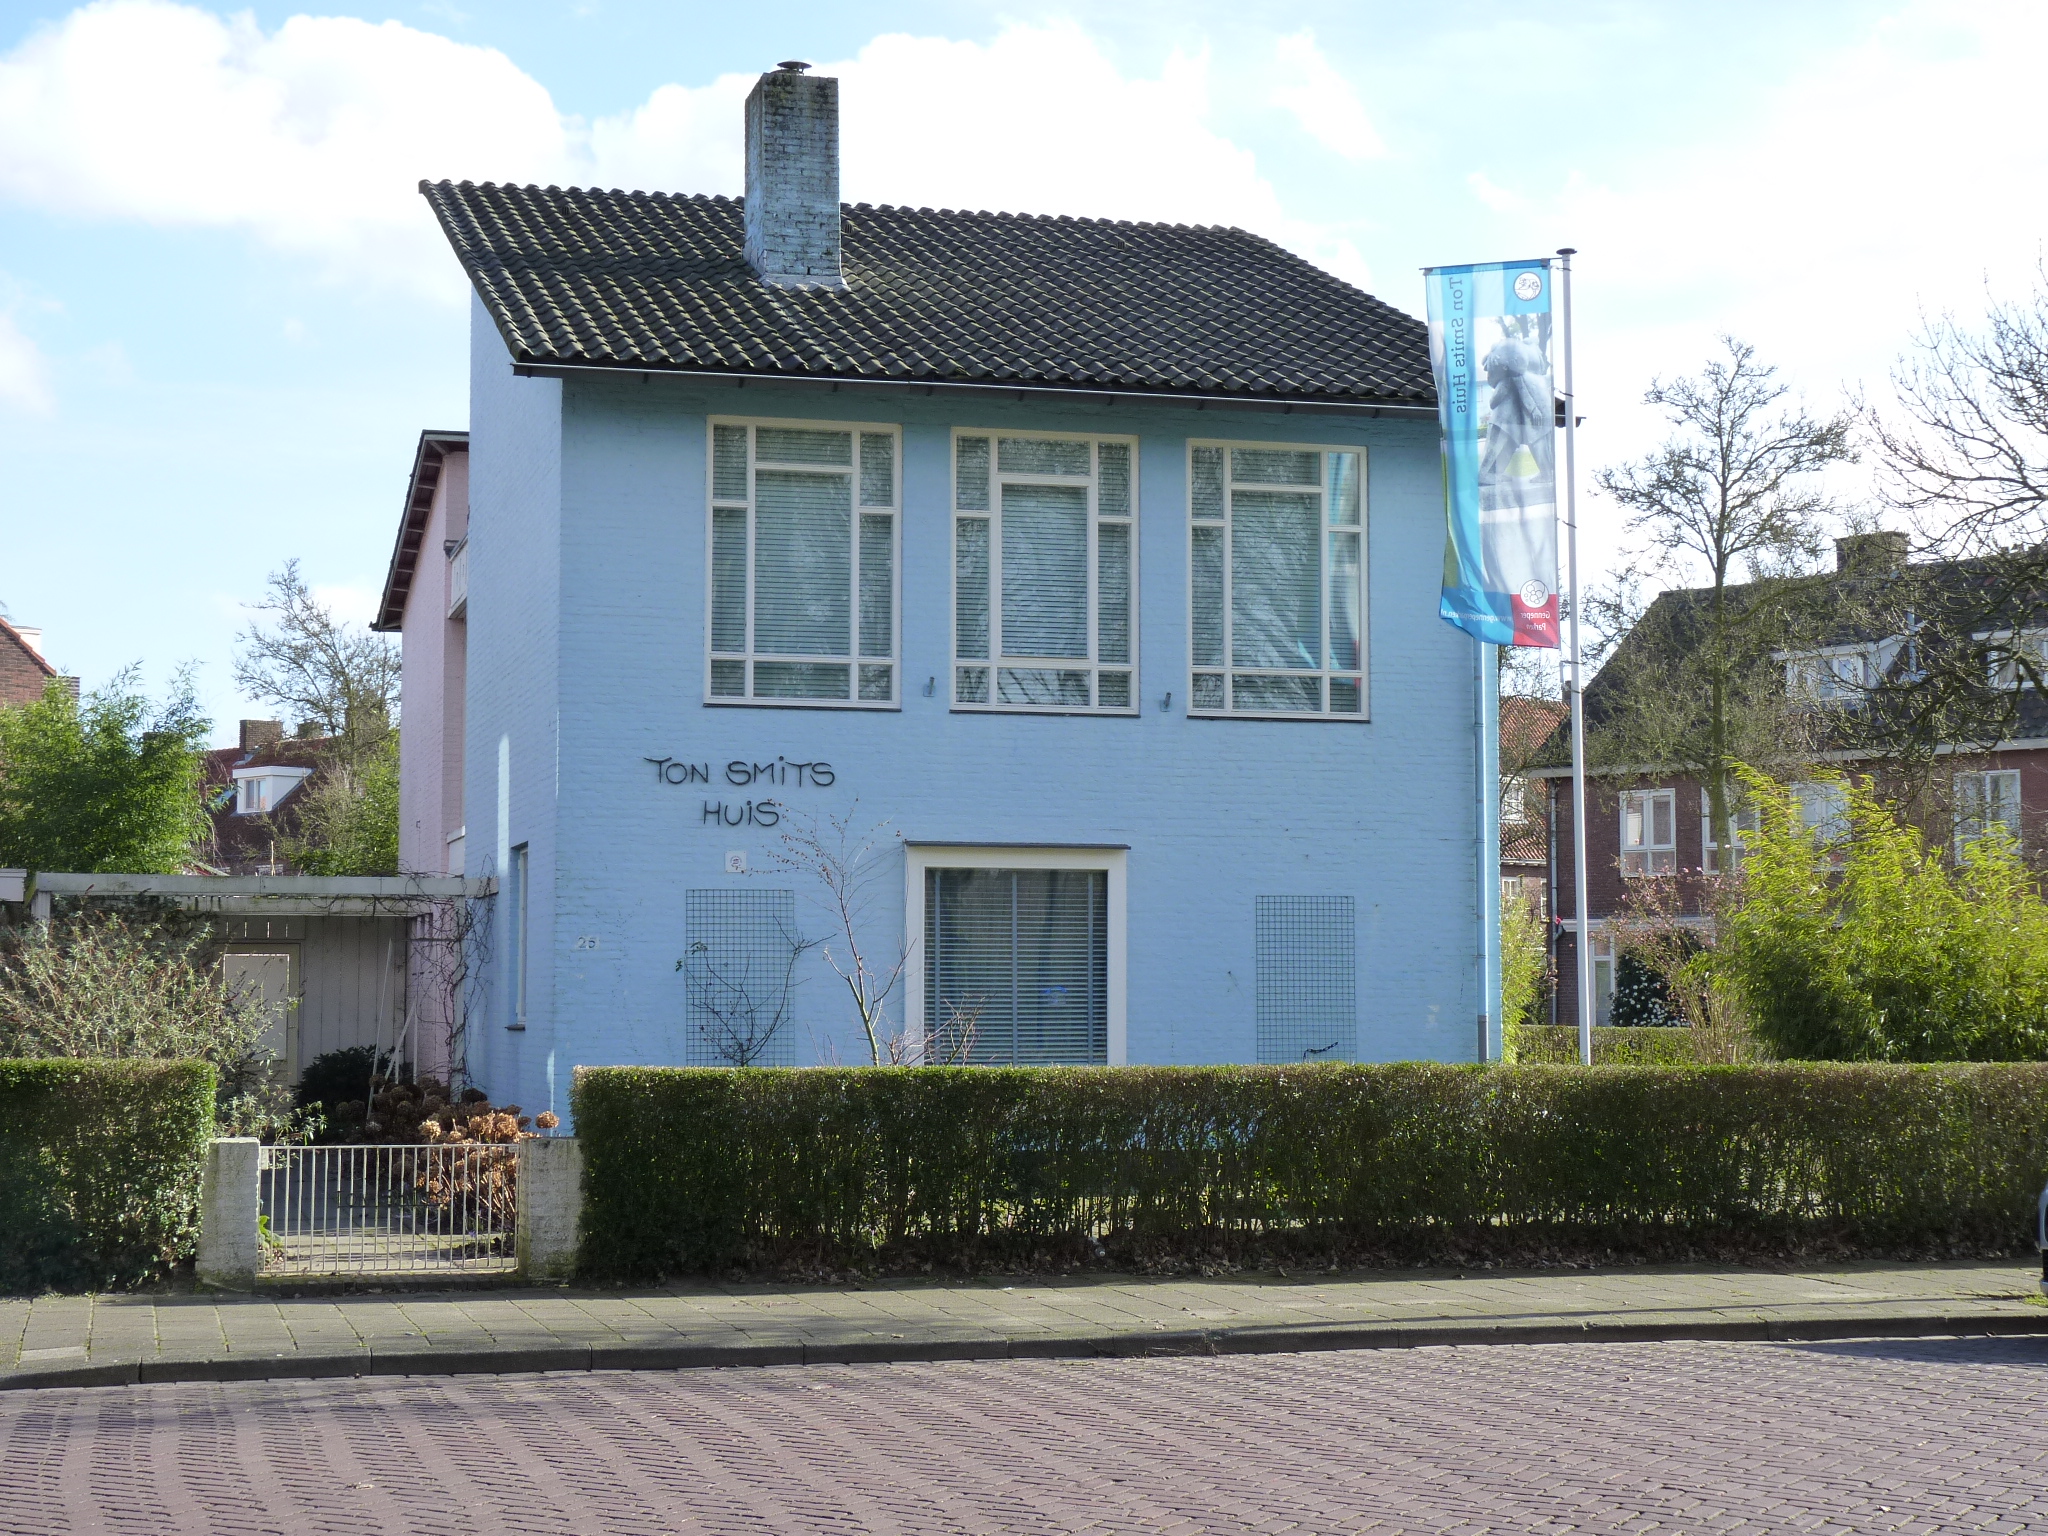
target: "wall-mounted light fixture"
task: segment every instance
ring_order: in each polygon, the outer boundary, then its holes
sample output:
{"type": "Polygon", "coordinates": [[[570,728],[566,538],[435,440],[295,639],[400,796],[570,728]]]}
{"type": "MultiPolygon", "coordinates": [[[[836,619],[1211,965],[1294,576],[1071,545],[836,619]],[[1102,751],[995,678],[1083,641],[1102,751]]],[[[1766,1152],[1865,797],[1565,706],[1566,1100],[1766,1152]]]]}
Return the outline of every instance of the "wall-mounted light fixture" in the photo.
{"type": "Polygon", "coordinates": [[[1173,695],[1170,691],[1163,696],[1162,705],[1162,710],[1170,710],[1172,705],[1173,695]]]}
{"type": "Polygon", "coordinates": [[[929,676],[923,690],[923,696],[928,697],[933,696],[935,689],[935,676],[929,676]]]}

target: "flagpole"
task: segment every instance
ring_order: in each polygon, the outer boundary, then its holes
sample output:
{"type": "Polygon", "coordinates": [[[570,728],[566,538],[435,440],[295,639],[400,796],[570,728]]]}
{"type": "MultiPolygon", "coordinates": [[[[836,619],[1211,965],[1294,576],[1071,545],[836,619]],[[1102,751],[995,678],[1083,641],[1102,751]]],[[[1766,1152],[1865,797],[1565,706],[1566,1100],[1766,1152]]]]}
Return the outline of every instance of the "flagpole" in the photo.
{"type": "Polygon", "coordinates": [[[1561,263],[1562,355],[1562,390],[1565,406],[1565,524],[1567,533],[1570,628],[1568,680],[1572,746],[1572,805],[1579,1061],[1591,1065],[1594,1009],[1592,953],[1590,945],[1582,654],[1577,539],[1575,449],[1576,410],[1572,341],[1571,259],[1576,248],[1561,248],[1557,253],[1561,263]]]}

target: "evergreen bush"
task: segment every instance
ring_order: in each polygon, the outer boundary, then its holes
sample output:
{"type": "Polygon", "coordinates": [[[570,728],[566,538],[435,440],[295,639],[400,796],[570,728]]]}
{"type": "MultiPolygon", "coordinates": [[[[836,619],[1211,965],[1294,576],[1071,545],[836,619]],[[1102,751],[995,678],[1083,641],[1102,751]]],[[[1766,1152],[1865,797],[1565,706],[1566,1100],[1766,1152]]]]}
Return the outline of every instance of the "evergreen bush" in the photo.
{"type": "Polygon", "coordinates": [[[573,1096],[586,1170],[580,1264],[587,1278],[619,1281],[760,1267],[1071,1262],[1097,1253],[1135,1264],[1283,1255],[1448,1262],[1566,1256],[1780,1256],[2015,1251],[2027,1244],[2048,1150],[2048,1067],[1496,1067],[1404,1066],[1016,1069],[580,1069],[573,1096]]]}
{"type": "Polygon", "coordinates": [[[210,1065],[195,1061],[0,1060],[0,1292],[100,1290],[151,1281],[196,1250],[200,1184],[207,1147],[214,1132],[215,1073],[210,1065]]]}

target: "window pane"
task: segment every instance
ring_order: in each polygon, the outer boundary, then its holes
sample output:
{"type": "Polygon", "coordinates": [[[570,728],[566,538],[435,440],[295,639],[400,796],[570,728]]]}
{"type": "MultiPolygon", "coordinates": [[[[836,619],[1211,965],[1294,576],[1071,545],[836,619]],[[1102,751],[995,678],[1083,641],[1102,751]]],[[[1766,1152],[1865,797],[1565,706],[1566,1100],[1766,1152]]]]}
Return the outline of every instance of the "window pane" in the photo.
{"type": "Polygon", "coordinates": [[[981,704],[989,703],[989,669],[985,667],[961,667],[956,669],[956,698],[960,703],[981,704]]]}
{"type": "Polygon", "coordinates": [[[747,514],[742,510],[726,510],[713,513],[713,553],[712,650],[731,653],[745,651],[746,524],[747,514]]]}
{"type": "Polygon", "coordinates": [[[892,667],[885,665],[862,665],[859,670],[859,680],[860,698],[864,701],[889,701],[892,696],[892,667]]]}
{"type": "Polygon", "coordinates": [[[1338,532],[1331,535],[1331,564],[1329,584],[1331,667],[1348,669],[1360,667],[1361,638],[1359,538],[1356,534],[1338,532]]]}
{"type": "Polygon", "coordinates": [[[1098,529],[1098,661],[1126,664],[1130,659],[1130,527],[1124,524],[1103,524],[1098,529]]]}
{"type": "Polygon", "coordinates": [[[990,598],[989,593],[989,521],[981,518],[959,519],[956,528],[956,653],[963,658],[986,658],[989,653],[990,598]]]}
{"type": "Polygon", "coordinates": [[[860,655],[871,657],[893,656],[893,517],[864,515],[861,519],[860,576],[860,655]]]}
{"type": "Polygon", "coordinates": [[[1221,674],[1199,674],[1194,677],[1192,707],[1198,710],[1221,710],[1225,708],[1225,680],[1221,674]]]}
{"type": "Polygon", "coordinates": [[[1001,668],[998,672],[998,701],[1002,703],[1084,709],[1089,703],[1088,675],[1087,671],[1001,668]]]}
{"type": "Polygon", "coordinates": [[[1104,708],[1127,709],[1131,704],[1131,674],[1127,672],[1103,672],[1098,675],[1098,704],[1104,708]]]}
{"type": "Polygon", "coordinates": [[[1223,463],[1223,449],[1215,447],[1197,447],[1192,452],[1192,513],[1196,519],[1221,519],[1225,512],[1223,463]]]}
{"type": "Polygon", "coordinates": [[[1006,437],[998,440],[997,459],[999,471],[1006,474],[1053,474],[1083,476],[1089,475],[1090,444],[1085,441],[1006,437]]]}
{"type": "Polygon", "coordinates": [[[1362,684],[1359,678],[1332,678],[1329,683],[1330,713],[1362,714],[1362,684]]]}
{"type": "Polygon", "coordinates": [[[861,504],[867,507],[890,507],[894,505],[895,476],[894,463],[894,439],[892,435],[880,433],[862,433],[860,440],[861,460],[860,464],[861,504]]]}
{"type": "Polygon", "coordinates": [[[1659,847],[1669,847],[1674,843],[1673,818],[1673,800],[1671,796],[1661,794],[1653,797],[1653,814],[1652,819],[1654,844],[1659,847]]]}
{"type": "Polygon", "coordinates": [[[1130,511],[1130,448],[1127,443],[1104,443],[1097,444],[1098,480],[1098,514],[1104,516],[1127,516],[1130,511]]]}
{"type": "Polygon", "coordinates": [[[1641,848],[1645,842],[1645,816],[1643,798],[1640,794],[1629,794],[1624,801],[1622,844],[1628,848],[1641,848]]]}
{"type": "Polygon", "coordinates": [[[754,667],[754,696],[767,698],[846,699],[849,695],[850,670],[848,665],[788,662],[755,662],[754,667]]]}
{"type": "Polygon", "coordinates": [[[762,470],[756,473],[756,517],[754,646],[756,652],[846,656],[851,650],[851,477],[762,470]]]}
{"type": "Polygon", "coordinates": [[[850,466],[852,462],[852,434],[846,431],[761,427],[756,430],[756,458],[760,461],[841,466],[850,466]]]}
{"type": "Polygon", "coordinates": [[[1107,878],[1100,870],[936,870],[926,876],[927,1033],[946,1043],[971,1028],[970,1060],[1021,1064],[1100,1063],[1107,1058],[1107,878]]]}
{"type": "Polygon", "coordinates": [[[1352,453],[1333,453],[1328,456],[1329,471],[1328,478],[1329,522],[1339,526],[1358,526],[1360,519],[1360,496],[1358,456],[1352,453]]]}
{"type": "Polygon", "coordinates": [[[1321,705],[1321,684],[1318,678],[1251,676],[1239,674],[1232,679],[1232,709],[1247,711],[1301,713],[1319,713],[1321,705]]]}
{"type": "Polygon", "coordinates": [[[1314,451],[1263,449],[1232,449],[1231,453],[1232,479],[1239,482],[1320,487],[1322,454],[1314,451]]]}
{"type": "Polygon", "coordinates": [[[1220,666],[1224,664],[1224,531],[1221,527],[1196,528],[1192,532],[1192,647],[1194,664],[1198,666],[1220,666]]]}
{"type": "Polygon", "coordinates": [[[747,468],[747,427],[719,425],[714,427],[714,495],[717,500],[744,502],[748,495],[747,468]]]}
{"type": "Polygon", "coordinates": [[[714,697],[743,697],[745,693],[745,662],[738,660],[713,660],[711,667],[711,692],[714,697]]]}
{"type": "Polygon", "coordinates": [[[960,510],[989,511],[990,441],[984,437],[963,437],[956,440],[956,505],[960,510]]]}
{"type": "Polygon", "coordinates": [[[1319,495],[1236,491],[1232,503],[1231,582],[1232,662],[1241,666],[1317,669],[1322,661],[1319,549],[1321,537],[1319,495]]]}
{"type": "Polygon", "coordinates": [[[1085,487],[1005,485],[1002,490],[1002,644],[1004,655],[1088,658],[1087,571],[1088,513],[1085,487]]]}

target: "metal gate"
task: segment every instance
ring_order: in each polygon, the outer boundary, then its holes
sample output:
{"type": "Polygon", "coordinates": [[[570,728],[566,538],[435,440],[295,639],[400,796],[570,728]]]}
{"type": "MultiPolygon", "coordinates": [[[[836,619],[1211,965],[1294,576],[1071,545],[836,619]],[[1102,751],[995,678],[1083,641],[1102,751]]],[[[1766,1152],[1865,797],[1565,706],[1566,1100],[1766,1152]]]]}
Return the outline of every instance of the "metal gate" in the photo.
{"type": "Polygon", "coordinates": [[[517,1147],[509,1144],[272,1146],[263,1149],[261,1207],[265,1274],[275,1276],[331,1276],[494,1273],[515,1269],[517,1147]]]}

